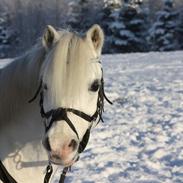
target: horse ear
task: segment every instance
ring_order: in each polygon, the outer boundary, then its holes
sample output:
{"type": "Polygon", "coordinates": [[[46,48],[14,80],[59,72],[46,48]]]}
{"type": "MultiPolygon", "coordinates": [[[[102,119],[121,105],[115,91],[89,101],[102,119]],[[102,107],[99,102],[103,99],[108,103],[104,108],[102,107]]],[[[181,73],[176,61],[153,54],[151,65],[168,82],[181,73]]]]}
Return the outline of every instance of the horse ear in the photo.
{"type": "Polygon", "coordinates": [[[103,31],[99,25],[96,24],[94,25],[87,31],[86,36],[88,40],[92,41],[93,47],[94,45],[94,49],[98,52],[96,53],[99,53],[100,55],[101,51],[104,41],[104,35],[103,31]]]}
{"type": "Polygon", "coordinates": [[[43,35],[42,41],[43,45],[46,49],[50,48],[53,44],[54,43],[58,40],[59,36],[58,32],[54,29],[55,28],[50,25],[47,25],[47,26],[43,35]]]}

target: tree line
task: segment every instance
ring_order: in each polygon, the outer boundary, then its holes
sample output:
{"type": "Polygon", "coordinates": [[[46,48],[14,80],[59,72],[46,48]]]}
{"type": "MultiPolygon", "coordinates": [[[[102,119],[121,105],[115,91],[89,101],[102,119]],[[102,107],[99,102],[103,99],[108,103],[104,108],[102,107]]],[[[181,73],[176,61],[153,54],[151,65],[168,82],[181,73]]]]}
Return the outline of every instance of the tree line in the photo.
{"type": "Polygon", "coordinates": [[[56,27],[61,27],[83,34],[92,24],[99,23],[105,32],[105,38],[104,53],[122,53],[137,52],[160,51],[166,51],[179,50],[183,49],[183,7],[180,6],[175,8],[173,0],[161,0],[162,4],[160,8],[149,6],[151,1],[143,0],[120,0],[116,1],[112,0],[109,1],[105,0],[55,0],[51,1],[49,0],[35,1],[28,0],[24,1],[20,0],[8,0],[0,2],[0,58],[7,57],[15,57],[31,47],[41,35],[46,25],[50,24],[56,27]]]}

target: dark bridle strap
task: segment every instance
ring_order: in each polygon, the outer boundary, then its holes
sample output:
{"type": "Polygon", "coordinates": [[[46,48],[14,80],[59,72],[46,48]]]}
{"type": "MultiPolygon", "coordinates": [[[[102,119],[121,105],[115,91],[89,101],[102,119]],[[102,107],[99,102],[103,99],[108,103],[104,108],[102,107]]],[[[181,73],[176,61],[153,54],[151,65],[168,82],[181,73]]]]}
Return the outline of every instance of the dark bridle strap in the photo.
{"type": "Polygon", "coordinates": [[[91,122],[95,120],[96,120],[97,116],[97,111],[93,114],[95,115],[90,116],[87,114],[81,111],[75,109],[69,108],[65,109],[68,111],[66,112],[71,112],[80,117],[84,119],[89,122],[91,122]]]}
{"type": "Polygon", "coordinates": [[[44,178],[44,183],[49,183],[49,181],[51,177],[53,170],[52,166],[53,165],[49,164],[46,169],[46,174],[44,178]]]}
{"type": "Polygon", "coordinates": [[[104,82],[103,77],[101,81],[102,83],[101,90],[103,91],[101,91],[103,96],[108,103],[112,105],[113,104],[107,97],[104,90],[104,82]]]}
{"type": "Polygon", "coordinates": [[[55,121],[64,120],[65,120],[70,127],[75,133],[78,139],[79,139],[79,135],[78,135],[77,131],[74,126],[70,120],[67,116],[67,110],[63,108],[59,108],[55,110],[52,110],[52,112],[48,112],[51,114],[51,120],[49,124],[46,128],[46,132],[50,129],[52,125],[55,121]]]}
{"type": "Polygon", "coordinates": [[[30,103],[34,101],[36,99],[40,92],[42,87],[42,80],[41,80],[38,88],[34,95],[28,102],[30,103]]]}
{"type": "Polygon", "coordinates": [[[13,177],[9,174],[7,170],[4,166],[1,160],[0,161],[0,180],[4,183],[17,183],[13,177]]]}
{"type": "MultiPolygon", "coordinates": [[[[52,166],[53,165],[49,164],[46,169],[46,174],[44,178],[44,183],[49,183],[53,170],[52,166]]],[[[59,180],[59,183],[64,183],[66,175],[69,169],[70,171],[71,167],[65,167],[63,170],[59,180]]],[[[11,182],[3,182],[6,183],[11,183],[11,182]]],[[[15,183],[13,181],[12,183],[15,183]]]]}
{"type": "MultiPolygon", "coordinates": [[[[81,111],[75,109],[69,108],[58,108],[54,110],[53,109],[47,112],[44,112],[44,110],[43,105],[41,110],[42,116],[43,116],[48,119],[49,118],[53,115],[56,114],[54,113],[60,111],[64,110],[67,114],[67,112],[71,112],[76,115],[80,117],[89,122],[91,122],[97,119],[98,114],[97,111],[91,116],[81,111]]],[[[58,112],[61,113],[63,112],[58,112]]]]}
{"type": "Polygon", "coordinates": [[[70,168],[71,167],[65,167],[62,172],[61,176],[60,177],[59,183],[64,183],[65,179],[67,173],[70,168]]]}
{"type": "Polygon", "coordinates": [[[69,118],[68,119],[67,112],[71,112],[76,115],[80,117],[89,122],[91,122],[97,119],[98,113],[98,111],[95,112],[94,115],[90,116],[86,114],[85,113],[75,109],[69,108],[60,108],[53,110],[51,110],[45,113],[43,108],[43,106],[41,111],[44,113],[41,115],[47,118],[51,117],[51,122],[50,120],[49,125],[46,126],[46,133],[49,130],[55,121],[63,120],[67,122],[67,123],[70,127],[75,133],[78,139],[79,139],[79,136],[75,127],[69,118]]]}
{"type": "Polygon", "coordinates": [[[78,152],[79,154],[83,152],[86,147],[86,146],[88,143],[90,136],[90,129],[88,129],[83,137],[82,141],[80,142],[78,152]]]}

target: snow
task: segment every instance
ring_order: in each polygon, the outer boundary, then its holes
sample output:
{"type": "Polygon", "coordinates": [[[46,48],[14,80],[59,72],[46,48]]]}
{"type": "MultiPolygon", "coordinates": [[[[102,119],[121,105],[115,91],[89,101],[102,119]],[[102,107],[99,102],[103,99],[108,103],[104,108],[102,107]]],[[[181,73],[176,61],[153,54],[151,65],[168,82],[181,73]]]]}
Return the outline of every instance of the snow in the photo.
{"type": "MultiPolygon", "coordinates": [[[[67,174],[66,183],[183,183],[183,52],[158,52],[112,55],[106,55],[102,57],[103,62],[105,81],[105,86],[106,94],[113,102],[112,106],[106,103],[105,108],[104,117],[105,123],[100,123],[92,132],[90,141],[86,149],[81,155],[80,160],[72,167],[72,171],[67,174]]],[[[8,60],[3,61],[8,63],[8,60]]]]}
{"type": "Polygon", "coordinates": [[[1,59],[0,62],[0,69],[4,67],[12,61],[12,59],[1,59]]]}
{"type": "Polygon", "coordinates": [[[124,29],[125,28],[125,24],[124,26],[123,22],[112,22],[110,25],[111,30],[112,29],[116,29],[114,28],[119,29],[124,29]]]}

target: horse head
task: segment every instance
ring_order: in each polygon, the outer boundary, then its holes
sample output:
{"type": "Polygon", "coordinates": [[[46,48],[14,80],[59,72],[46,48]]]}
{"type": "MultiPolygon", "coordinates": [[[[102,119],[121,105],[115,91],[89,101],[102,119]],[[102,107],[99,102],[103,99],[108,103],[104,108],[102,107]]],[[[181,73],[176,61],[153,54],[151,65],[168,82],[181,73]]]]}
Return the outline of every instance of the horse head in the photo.
{"type": "Polygon", "coordinates": [[[66,31],[57,31],[51,26],[47,26],[47,27],[42,38],[42,43],[46,52],[45,60],[42,66],[40,74],[40,86],[39,90],[40,94],[40,102],[41,114],[45,121],[45,127],[46,131],[43,140],[43,144],[48,153],[50,161],[55,164],[59,164],[65,166],[70,166],[78,159],[79,155],[84,149],[88,141],[91,128],[96,125],[101,118],[101,114],[103,107],[103,79],[102,68],[100,60],[101,52],[104,40],[104,35],[102,30],[99,25],[94,25],[82,36],[66,31]]]}

